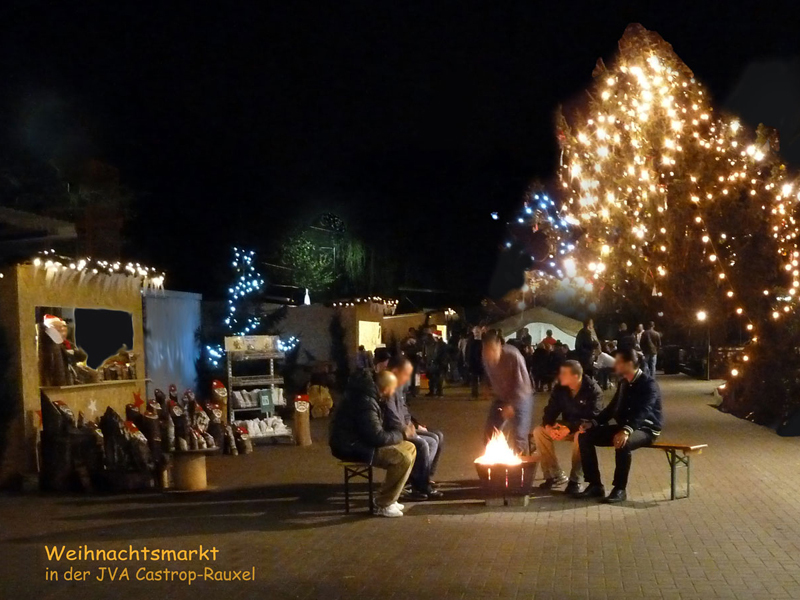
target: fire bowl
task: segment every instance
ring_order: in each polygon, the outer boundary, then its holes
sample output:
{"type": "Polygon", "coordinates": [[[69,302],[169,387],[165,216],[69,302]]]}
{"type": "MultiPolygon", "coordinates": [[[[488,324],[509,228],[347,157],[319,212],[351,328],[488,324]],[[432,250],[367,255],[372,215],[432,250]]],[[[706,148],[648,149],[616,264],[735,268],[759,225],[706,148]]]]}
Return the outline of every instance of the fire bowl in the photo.
{"type": "Polygon", "coordinates": [[[520,456],[521,462],[515,465],[499,464],[489,464],[475,463],[476,470],[487,498],[495,497],[504,498],[527,495],[532,487],[538,466],[538,457],[530,456],[520,456]]]}

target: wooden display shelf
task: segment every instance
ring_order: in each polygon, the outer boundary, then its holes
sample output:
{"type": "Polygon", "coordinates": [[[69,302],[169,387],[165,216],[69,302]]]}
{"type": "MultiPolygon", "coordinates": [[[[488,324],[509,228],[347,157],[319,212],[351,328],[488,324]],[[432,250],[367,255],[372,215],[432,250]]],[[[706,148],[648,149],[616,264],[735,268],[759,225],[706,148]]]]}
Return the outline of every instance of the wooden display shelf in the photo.
{"type": "Polygon", "coordinates": [[[151,381],[150,379],[130,379],[126,380],[113,380],[90,383],[59,386],[40,386],[40,390],[68,390],[86,388],[91,388],[109,386],[124,384],[139,384],[151,381]]]}

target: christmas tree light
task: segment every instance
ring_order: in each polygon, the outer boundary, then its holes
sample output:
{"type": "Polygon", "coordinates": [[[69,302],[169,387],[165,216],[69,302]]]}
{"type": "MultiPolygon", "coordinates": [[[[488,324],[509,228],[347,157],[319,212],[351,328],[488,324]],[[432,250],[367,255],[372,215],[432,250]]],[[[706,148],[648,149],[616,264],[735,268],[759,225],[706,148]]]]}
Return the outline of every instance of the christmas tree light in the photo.
{"type": "MultiPolygon", "coordinates": [[[[227,313],[223,321],[230,335],[241,336],[258,334],[264,322],[261,317],[248,314],[243,304],[251,300],[253,296],[260,293],[266,281],[255,266],[255,251],[234,247],[231,265],[234,270],[234,277],[232,285],[228,288],[227,313]]],[[[224,358],[225,354],[224,348],[219,344],[206,346],[206,355],[211,365],[217,367],[224,358]]],[[[294,336],[279,340],[278,347],[283,352],[289,352],[295,349],[299,343],[299,339],[294,336]]]]}
{"type": "MultiPolygon", "coordinates": [[[[753,385],[766,385],[765,360],[790,360],[775,354],[776,324],[795,314],[800,279],[797,211],[800,186],[778,158],[778,134],[762,125],[754,132],[733,116],[716,113],[705,89],[667,43],[655,33],[633,24],[620,41],[618,55],[610,67],[598,60],[593,83],[587,91],[588,100],[559,113],[557,131],[562,153],[558,173],[561,229],[539,221],[551,241],[550,258],[556,273],[568,286],[589,282],[617,307],[625,302],[654,313],[665,311],[672,320],[689,324],[700,312],[721,327],[731,319],[750,337],[747,354],[731,367],[730,376],[742,381],[751,369],[761,372],[753,385]],[[767,330],[773,345],[756,344],[767,330]]],[[[800,334],[786,342],[798,346],[800,334]]]]}

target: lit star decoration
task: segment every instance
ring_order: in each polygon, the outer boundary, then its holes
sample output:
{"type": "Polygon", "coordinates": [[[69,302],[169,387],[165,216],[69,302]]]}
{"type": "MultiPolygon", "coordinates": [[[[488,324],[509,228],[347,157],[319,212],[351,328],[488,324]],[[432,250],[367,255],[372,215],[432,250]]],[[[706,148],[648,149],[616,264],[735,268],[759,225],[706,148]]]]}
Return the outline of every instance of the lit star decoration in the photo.
{"type": "MultiPolygon", "coordinates": [[[[621,41],[619,55],[609,69],[599,61],[586,105],[558,118],[558,133],[562,154],[558,176],[561,220],[569,226],[549,230],[556,249],[552,257],[557,274],[610,287],[617,296],[656,297],[658,302],[676,307],[672,314],[693,315],[708,296],[717,296],[715,307],[719,318],[738,319],[754,345],[765,319],[778,320],[794,312],[800,280],[797,211],[800,189],[777,157],[777,135],[762,126],[754,133],[732,116],[715,114],[704,88],[664,40],[638,26],[630,26],[621,41]]],[[[730,373],[733,378],[743,374],[740,363],[730,373]]],[[[753,363],[752,354],[739,360],[753,363]]]]}

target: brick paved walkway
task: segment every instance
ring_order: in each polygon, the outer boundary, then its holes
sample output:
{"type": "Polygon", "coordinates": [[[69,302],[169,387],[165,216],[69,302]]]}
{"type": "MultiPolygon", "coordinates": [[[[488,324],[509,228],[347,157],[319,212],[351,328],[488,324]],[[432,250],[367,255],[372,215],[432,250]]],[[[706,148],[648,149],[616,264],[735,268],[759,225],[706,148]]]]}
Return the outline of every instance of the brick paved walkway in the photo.
{"type": "MultiPolygon", "coordinates": [[[[204,494],[139,495],[119,497],[0,496],[0,598],[256,598],[438,598],[622,599],[795,598],[800,596],[800,484],[797,476],[800,439],[784,439],[762,428],[711,409],[710,384],[679,377],[662,377],[667,424],[664,440],[710,443],[710,449],[694,460],[692,499],[669,502],[669,471],[663,453],[650,450],[636,452],[627,505],[609,506],[570,500],[559,494],[536,497],[527,508],[488,508],[470,499],[476,477],[471,461],[482,450],[478,435],[488,402],[458,399],[418,400],[413,408],[422,420],[445,431],[447,447],[438,475],[450,500],[411,506],[405,518],[390,520],[343,514],[340,475],[324,441],[324,423],[314,423],[316,444],[310,448],[268,447],[246,457],[219,457],[209,461],[210,481],[218,489],[204,494]],[[85,545],[103,548],[151,547],[192,548],[200,544],[220,548],[219,568],[256,568],[255,583],[160,583],[125,581],[112,584],[44,582],[44,544],[85,545]]],[[[600,455],[606,481],[610,481],[613,456],[605,448],[600,455]]],[[[559,444],[559,453],[567,465],[569,445],[559,444]]],[[[131,576],[143,564],[131,563],[131,576]]]]}

